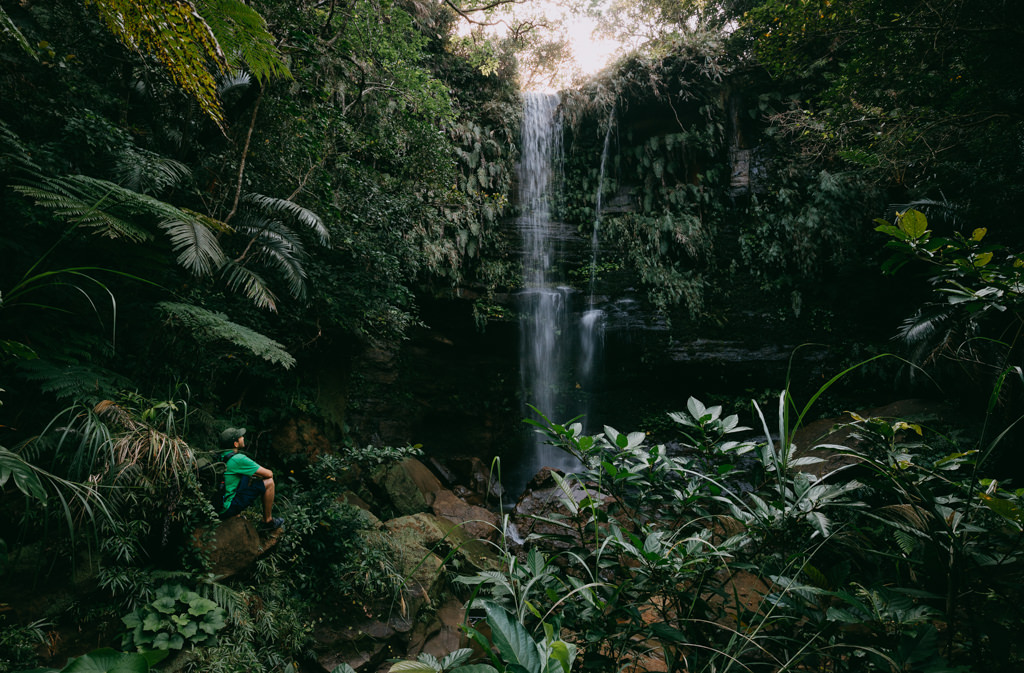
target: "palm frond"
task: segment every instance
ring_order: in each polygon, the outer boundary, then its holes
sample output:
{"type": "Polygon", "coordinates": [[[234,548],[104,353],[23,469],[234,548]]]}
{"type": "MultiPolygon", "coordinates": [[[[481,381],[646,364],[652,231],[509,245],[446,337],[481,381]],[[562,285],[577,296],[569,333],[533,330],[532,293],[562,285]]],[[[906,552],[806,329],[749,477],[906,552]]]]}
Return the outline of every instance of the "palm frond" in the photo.
{"type": "Polygon", "coordinates": [[[313,233],[320,244],[325,246],[329,244],[329,233],[320,217],[311,211],[289,200],[252,193],[248,193],[243,198],[243,202],[251,205],[268,214],[280,214],[293,218],[313,233]]]}
{"type": "Polygon", "coordinates": [[[948,333],[948,325],[952,316],[947,310],[919,310],[912,316],[904,320],[897,331],[897,337],[906,343],[909,347],[917,349],[930,344],[934,345],[937,340],[937,335],[948,333]]]}
{"type": "Polygon", "coordinates": [[[195,469],[196,457],[192,449],[181,438],[158,429],[146,420],[152,409],[133,409],[125,404],[105,399],[91,410],[99,420],[114,428],[109,445],[107,469],[111,470],[115,481],[127,476],[158,477],[172,476],[176,480],[181,473],[195,469]]]}
{"type": "Polygon", "coordinates": [[[37,500],[45,507],[55,501],[60,503],[60,511],[67,526],[69,534],[73,534],[85,522],[94,527],[98,527],[102,521],[113,522],[114,517],[106,501],[95,485],[89,481],[81,483],[62,478],[38,467],[24,458],[16,452],[0,445],[0,487],[12,478],[15,485],[30,501],[37,500]]]}
{"type": "Polygon", "coordinates": [[[238,70],[227,74],[220,78],[218,85],[218,89],[221,96],[223,98],[236,89],[246,89],[252,84],[252,76],[246,71],[242,70],[238,70]]]}
{"type": "Polygon", "coordinates": [[[273,78],[292,78],[284,59],[276,46],[274,37],[267,30],[266,22],[260,14],[239,0],[200,0],[195,4],[203,18],[209,26],[231,64],[236,66],[243,63],[261,83],[273,78]]]}
{"type": "Polygon", "coordinates": [[[276,312],[277,308],[275,296],[261,276],[251,269],[233,260],[229,260],[223,268],[223,272],[226,284],[233,291],[240,291],[259,308],[276,312]]]}
{"type": "Polygon", "coordinates": [[[241,233],[250,236],[257,243],[255,256],[281,272],[287,282],[289,291],[295,298],[302,300],[305,296],[307,276],[303,264],[305,253],[300,241],[288,227],[275,220],[268,220],[258,215],[247,214],[238,220],[237,230],[241,233]]]}
{"type": "Polygon", "coordinates": [[[189,216],[183,219],[164,219],[157,225],[168,235],[173,250],[178,253],[177,262],[184,268],[196,276],[210,275],[226,263],[226,257],[211,225],[216,225],[221,223],[191,211],[181,210],[189,216]]]}
{"type": "Polygon", "coordinates": [[[932,514],[925,510],[917,506],[910,504],[896,504],[882,507],[878,509],[878,513],[885,516],[895,523],[897,519],[907,523],[917,531],[925,532],[929,530],[930,522],[933,518],[932,514]]]}
{"type": "Polygon", "coordinates": [[[281,344],[251,329],[228,320],[227,316],[192,305],[179,303],[161,302],[156,306],[166,314],[169,320],[178,322],[189,328],[194,336],[201,341],[222,340],[249,351],[268,362],[282,365],[286,370],[295,365],[295,358],[286,351],[281,344]]]}
{"type": "Polygon", "coordinates": [[[83,175],[71,175],[44,179],[39,187],[15,186],[15,190],[31,197],[41,205],[50,208],[70,222],[99,229],[99,233],[114,238],[125,236],[137,241],[152,239],[152,233],[128,219],[141,216],[156,220],[177,219],[188,220],[189,214],[162,200],[127,188],[113,182],[83,175]]]}

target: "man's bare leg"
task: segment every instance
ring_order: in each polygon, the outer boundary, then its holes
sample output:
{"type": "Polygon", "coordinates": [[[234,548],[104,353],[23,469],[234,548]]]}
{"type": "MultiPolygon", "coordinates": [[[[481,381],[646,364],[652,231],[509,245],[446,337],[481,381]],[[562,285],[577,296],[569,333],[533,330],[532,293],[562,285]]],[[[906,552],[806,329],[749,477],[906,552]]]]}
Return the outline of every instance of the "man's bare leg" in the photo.
{"type": "Polygon", "coordinates": [[[263,480],[265,490],[262,497],[263,505],[263,517],[264,523],[270,523],[272,520],[272,511],[275,494],[275,484],[273,478],[268,478],[263,480]]]}

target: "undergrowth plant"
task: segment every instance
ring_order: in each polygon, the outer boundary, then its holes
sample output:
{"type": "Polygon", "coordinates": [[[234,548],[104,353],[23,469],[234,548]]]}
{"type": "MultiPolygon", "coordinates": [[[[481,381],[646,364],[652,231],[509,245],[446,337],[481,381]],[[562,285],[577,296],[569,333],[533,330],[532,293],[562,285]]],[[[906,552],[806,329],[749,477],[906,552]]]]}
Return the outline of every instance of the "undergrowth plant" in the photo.
{"type": "Polygon", "coordinates": [[[957,672],[969,670],[966,661],[997,660],[995,640],[1013,620],[995,618],[1000,592],[1020,597],[1018,567],[1024,548],[1024,493],[986,475],[984,459],[1006,432],[975,447],[909,420],[852,416],[843,444],[817,444],[797,439],[814,403],[852,368],[832,378],[802,405],[785,389],[773,415],[753,404],[760,435],[740,424],[739,418],[690,398],[686,410],[669,415],[682,432],[679,448],[648,444],[646,432],[622,433],[608,427],[599,435],[583,436],[581,424],[526,420],[547,435],[549,442],[576,457],[582,467],[574,474],[553,473],[560,507],[532,518],[538,524],[525,540],[529,549],[519,554],[505,549],[503,569],[459,578],[496,609],[506,611],[534,640],[555,624],[580,648],[582,670],[644,670],[652,657],[670,671],[784,670],[957,672]]]}

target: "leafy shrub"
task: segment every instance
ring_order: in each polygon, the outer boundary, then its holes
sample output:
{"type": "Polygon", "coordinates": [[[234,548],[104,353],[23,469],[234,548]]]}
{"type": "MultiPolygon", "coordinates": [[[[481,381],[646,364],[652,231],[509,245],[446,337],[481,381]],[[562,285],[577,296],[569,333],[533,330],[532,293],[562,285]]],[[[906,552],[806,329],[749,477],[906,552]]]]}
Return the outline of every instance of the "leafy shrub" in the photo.
{"type": "Polygon", "coordinates": [[[216,635],[225,625],[225,610],[212,601],[178,584],[168,584],[157,589],[155,599],[123,617],[122,621],[129,630],[124,636],[123,647],[140,650],[154,650],[183,649],[185,645],[211,646],[217,643],[216,635]]]}

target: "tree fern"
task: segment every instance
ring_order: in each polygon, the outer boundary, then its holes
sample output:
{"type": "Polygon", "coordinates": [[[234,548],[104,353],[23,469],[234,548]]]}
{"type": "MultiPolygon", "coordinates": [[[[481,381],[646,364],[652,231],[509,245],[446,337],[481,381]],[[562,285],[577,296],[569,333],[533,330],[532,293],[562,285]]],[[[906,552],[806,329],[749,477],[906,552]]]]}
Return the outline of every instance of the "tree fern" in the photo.
{"type": "Polygon", "coordinates": [[[133,146],[128,146],[118,153],[114,173],[119,183],[123,186],[136,192],[155,196],[170,187],[178,185],[191,175],[190,169],[182,163],[170,158],[133,146]]]}
{"type": "Polygon", "coordinates": [[[136,0],[89,0],[110,32],[123,44],[130,49],[152,55],[164,66],[175,83],[198,103],[203,112],[221,126],[224,121],[214,74],[227,71],[227,61],[209,25],[188,0],[151,0],[143,3],[136,0]]]}
{"type": "Polygon", "coordinates": [[[294,357],[279,343],[255,331],[231,321],[223,314],[206,310],[197,306],[179,303],[161,302],[156,306],[166,314],[169,321],[180,323],[191,330],[194,337],[201,341],[225,341],[250,352],[268,362],[281,365],[287,370],[296,364],[294,357]]]}
{"type": "Polygon", "coordinates": [[[37,384],[42,392],[53,395],[60,400],[70,400],[78,402],[93,403],[112,396],[129,385],[129,379],[101,366],[85,363],[59,363],[40,358],[19,362],[17,370],[27,380],[37,384]]]}
{"type": "Polygon", "coordinates": [[[266,22],[256,11],[239,0],[198,0],[197,5],[198,10],[215,36],[230,64],[236,67],[243,64],[261,83],[273,78],[292,78],[272,35],[267,31],[266,22]]]}

